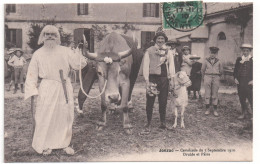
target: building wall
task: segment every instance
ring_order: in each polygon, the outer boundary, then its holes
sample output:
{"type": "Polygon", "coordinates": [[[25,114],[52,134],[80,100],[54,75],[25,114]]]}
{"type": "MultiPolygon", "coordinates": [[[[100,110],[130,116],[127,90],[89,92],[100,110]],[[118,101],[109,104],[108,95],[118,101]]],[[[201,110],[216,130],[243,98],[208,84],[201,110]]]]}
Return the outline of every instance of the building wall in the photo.
{"type": "Polygon", "coordinates": [[[77,4],[75,3],[73,4],[17,4],[17,13],[6,15],[6,18],[10,20],[31,20],[54,19],[57,21],[73,21],[80,24],[86,22],[84,23],[100,22],[130,22],[137,23],[145,24],[143,23],[152,24],[161,24],[161,16],[157,17],[143,17],[143,3],[125,3],[119,4],[108,3],[105,5],[101,3],[98,4],[92,3],[89,4],[89,15],[77,15],[77,4]]]}

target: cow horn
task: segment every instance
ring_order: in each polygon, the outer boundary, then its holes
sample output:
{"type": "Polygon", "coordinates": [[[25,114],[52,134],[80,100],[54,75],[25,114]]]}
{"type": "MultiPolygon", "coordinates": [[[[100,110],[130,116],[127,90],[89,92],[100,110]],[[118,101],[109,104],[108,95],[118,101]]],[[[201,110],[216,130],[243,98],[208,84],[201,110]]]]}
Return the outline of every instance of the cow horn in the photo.
{"type": "Polygon", "coordinates": [[[88,59],[95,60],[96,59],[98,54],[96,53],[89,53],[87,49],[86,44],[87,43],[85,35],[83,33],[83,55],[87,57],[88,59]]]}
{"type": "Polygon", "coordinates": [[[119,57],[122,59],[128,57],[130,54],[131,56],[132,50],[133,49],[130,49],[125,51],[119,52],[118,53],[119,57]]]}

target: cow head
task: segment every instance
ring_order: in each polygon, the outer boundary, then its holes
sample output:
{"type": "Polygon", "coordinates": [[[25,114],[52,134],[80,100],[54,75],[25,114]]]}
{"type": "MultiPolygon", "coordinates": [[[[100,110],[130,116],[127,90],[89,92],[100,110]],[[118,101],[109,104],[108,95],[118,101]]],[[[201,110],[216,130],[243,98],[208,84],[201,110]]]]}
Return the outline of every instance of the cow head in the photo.
{"type": "Polygon", "coordinates": [[[104,94],[106,102],[112,103],[116,103],[120,101],[121,99],[119,91],[120,83],[119,85],[120,80],[120,76],[119,76],[121,72],[120,61],[125,58],[126,58],[131,55],[132,51],[133,50],[129,48],[126,50],[118,52],[115,52],[113,46],[114,48],[113,41],[111,44],[109,41],[108,45],[102,45],[109,47],[102,50],[97,53],[90,53],[87,51],[83,49],[83,52],[85,56],[89,59],[97,61],[96,62],[96,69],[98,76],[99,82],[99,86],[100,90],[102,90],[106,81],[107,82],[104,94]]]}

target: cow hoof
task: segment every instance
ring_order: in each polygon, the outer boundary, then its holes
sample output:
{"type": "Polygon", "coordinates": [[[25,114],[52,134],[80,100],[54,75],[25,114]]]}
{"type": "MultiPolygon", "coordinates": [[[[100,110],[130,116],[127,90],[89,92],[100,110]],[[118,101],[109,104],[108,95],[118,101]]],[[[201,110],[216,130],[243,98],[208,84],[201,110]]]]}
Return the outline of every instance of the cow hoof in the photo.
{"type": "Polygon", "coordinates": [[[185,126],[183,125],[181,125],[181,128],[185,129],[185,126]]]}
{"type": "Polygon", "coordinates": [[[132,128],[125,128],[124,130],[127,135],[131,135],[133,132],[132,128]]]}

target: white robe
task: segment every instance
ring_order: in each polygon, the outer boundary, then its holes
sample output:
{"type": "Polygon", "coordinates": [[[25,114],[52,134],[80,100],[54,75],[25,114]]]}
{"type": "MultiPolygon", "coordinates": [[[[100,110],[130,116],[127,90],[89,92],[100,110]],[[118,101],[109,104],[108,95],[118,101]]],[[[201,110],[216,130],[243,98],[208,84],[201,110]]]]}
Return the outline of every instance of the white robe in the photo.
{"type": "Polygon", "coordinates": [[[69,48],[61,46],[58,46],[53,49],[49,49],[45,47],[41,48],[35,52],[32,58],[28,70],[25,85],[25,100],[34,95],[38,95],[35,114],[35,129],[33,139],[32,146],[38,153],[42,153],[45,149],[61,149],[69,146],[71,140],[72,134],[72,127],[74,116],[74,110],[73,89],[70,80],[68,76],[70,68],[71,67],[78,70],[80,67],[80,57],[82,60],[82,69],[86,64],[86,59],[79,53],[73,51],[69,48]],[[66,84],[68,99],[69,101],[67,105],[66,101],[63,88],[60,77],[59,71],[61,68],[63,71],[63,75],[66,80],[66,84]],[[37,86],[38,77],[42,78],[42,79],[38,89],[37,86]]]}

